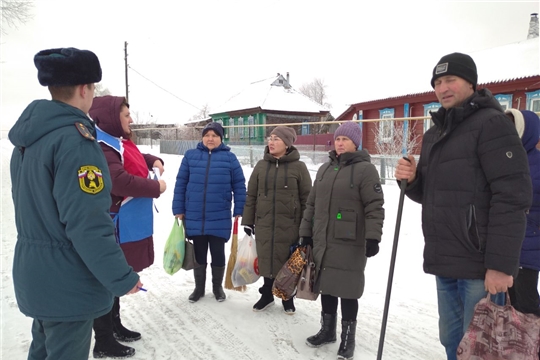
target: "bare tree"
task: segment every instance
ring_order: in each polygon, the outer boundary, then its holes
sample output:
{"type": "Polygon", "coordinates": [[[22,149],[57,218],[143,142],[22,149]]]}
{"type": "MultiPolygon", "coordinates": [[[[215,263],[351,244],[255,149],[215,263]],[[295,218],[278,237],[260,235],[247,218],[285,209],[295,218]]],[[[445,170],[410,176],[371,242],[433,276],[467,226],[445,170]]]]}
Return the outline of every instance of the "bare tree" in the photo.
{"type": "Polygon", "coordinates": [[[111,95],[111,91],[106,87],[104,87],[101,83],[97,83],[95,86],[94,97],[109,95],[111,95]]]}
{"type": "Polygon", "coordinates": [[[3,34],[7,34],[7,30],[6,27],[12,27],[16,28],[20,24],[24,24],[32,18],[30,11],[33,5],[31,1],[27,0],[0,0],[0,9],[1,17],[0,32],[3,34]]]}
{"type": "Polygon", "coordinates": [[[197,114],[193,115],[189,120],[190,121],[208,118],[210,110],[208,103],[207,103],[205,104],[204,104],[197,114]]]}
{"type": "Polygon", "coordinates": [[[406,133],[403,126],[395,126],[393,121],[389,120],[381,120],[373,130],[375,141],[376,153],[382,157],[381,164],[384,160],[385,166],[383,175],[383,166],[381,166],[381,178],[389,178],[393,177],[395,167],[399,158],[400,158],[404,148],[407,154],[412,154],[419,146],[421,142],[421,137],[419,134],[410,131],[411,126],[409,126],[406,133]],[[390,129],[386,126],[381,126],[381,121],[387,121],[393,127],[390,129]]]}
{"type": "Polygon", "coordinates": [[[327,87],[323,80],[319,78],[315,78],[312,82],[305,83],[299,88],[299,92],[305,95],[317,103],[331,109],[331,104],[325,102],[327,101],[326,87],[327,87]]]}

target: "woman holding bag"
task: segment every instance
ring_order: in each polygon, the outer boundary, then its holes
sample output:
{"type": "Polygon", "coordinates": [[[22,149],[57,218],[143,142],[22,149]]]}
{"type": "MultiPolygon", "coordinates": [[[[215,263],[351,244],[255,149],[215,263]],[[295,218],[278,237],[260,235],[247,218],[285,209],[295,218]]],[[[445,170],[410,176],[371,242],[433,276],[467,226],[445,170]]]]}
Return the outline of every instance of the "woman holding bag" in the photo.
{"type": "MultiPolygon", "coordinates": [[[[283,126],[277,126],[270,135],[263,159],[258,162],[254,168],[248,183],[248,191],[242,219],[246,234],[251,235],[256,228],[256,245],[258,258],[259,274],[264,277],[264,284],[259,290],[261,297],[253,307],[253,311],[262,311],[274,304],[274,297],[272,293],[272,288],[276,275],[288,259],[290,254],[290,246],[298,241],[298,231],[302,214],[305,208],[312,185],[310,174],[305,164],[300,160],[300,154],[293,144],[296,140],[296,133],[294,129],[283,126]]],[[[285,313],[291,315],[295,312],[293,297],[286,301],[282,301],[285,313]]]]}
{"type": "MultiPolygon", "coordinates": [[[[96,124],[97,139],[106,158],[112,179],[111,204],[110,212],[115,222],[117,239],[129,265],[138,272],[152,265],[154,260],[153,231],[153,198],[157,198],[166,190],[166,183],[162,180],[149,179],[149,170],[157,166],[163,174],[163,161],[158,157],[148,154],[141,154],[134,142],[130,140],[131,134],[130,125],[133,121],[130,115],[129,105],[124,97],[104,96],[94,98],[89,114],[96,124]]],[[[135,350],[116,341],[132,342],[140,339],[142,334],[127,329],[122,325],[120,317],[120,299],[116,297],[111,312],[94,320],[95,342],[94,357],[126,357],[134,355],[135,350]]]]}
{"type": "Polygon", "coordinates": [[[231,208],[232,200],[234,196],[234,208],[232,216],[236,218],[240,216],[244,206],[246,193],[245,180],[241,166],[236,156],[231,152],[229,147],[222,143],[223,139],[223,128],[219,123],[211,122],[202,130],[202,141],[198,143],[197,148],[189,150],[184,155],[177,176],[172,207],[173,213],[176,217],[184,221],[186,238],[193,239],[196,261],[201,265],[194,269],[195,289],[189,297],[190,302],[196,302],[204,295],[205,289],[208,249],[210,249],[212,260],[211,266],[212,272],[213,294],[218,302],[224,301],[226,297],[222,286],[226,264],[224,247],[230,237],[232,225],[231,208]]]}
{"type": "Polygon", "coordinates": [[[313,253],[316,266],[316,279],[313,291],[320,293],[322,306],[321,321],[322,327],[318,333],[307,338],[307,346],[316,347],[336,341],[336,328],[338,300],[341,299],[342,330],[338,359],[353,359],[355,343],[356,320],[358,309],[358,299],[362,296],[364,288],[364,269],[368,258],[377,254],[382,233],[384,214],[384,200],[379,175],[367,152],[358,149],[362,136],[361,129],[357,123],[346,121],[334,132],[335,149],[329,153],[330,161],[319,168],[303,216],[299,232],[304,244],[313,244],[313,253]]]}

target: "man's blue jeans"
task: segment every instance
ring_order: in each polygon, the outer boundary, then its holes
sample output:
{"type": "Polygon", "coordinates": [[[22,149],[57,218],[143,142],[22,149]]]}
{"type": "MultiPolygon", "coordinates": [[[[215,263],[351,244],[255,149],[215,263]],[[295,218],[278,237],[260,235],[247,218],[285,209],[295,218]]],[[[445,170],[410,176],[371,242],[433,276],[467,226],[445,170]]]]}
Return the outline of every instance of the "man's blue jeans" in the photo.
{"type": "MultiPolygon", "coordinates": [[[[483,298],[487,295],[484,285],[484,279],[455,279],[436,276],[438,301],[439,323],[439,334],[440,342],[445,348],[448,360],[457,360],[457,349],[460,342],[464,335],[473,316],[475,305],[483,298]]],[[[492,301],[500,305],[505,304],[505,296],[503,292],[492,296],[492,301]]]]}

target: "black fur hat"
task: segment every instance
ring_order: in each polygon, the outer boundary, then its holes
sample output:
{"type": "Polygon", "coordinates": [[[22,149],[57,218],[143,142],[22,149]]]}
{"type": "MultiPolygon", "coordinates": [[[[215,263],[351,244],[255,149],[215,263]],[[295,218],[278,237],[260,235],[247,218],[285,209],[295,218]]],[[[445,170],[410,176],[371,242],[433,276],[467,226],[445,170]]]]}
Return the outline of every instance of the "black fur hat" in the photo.
{"type": "Polygon", "coordinates": [[[59,48],[54,49],[42,50],[35,55],[34,60],[35,65],[38,70],[38,79],[41,85],[46,86],[71,86],[101,82],[102,72],[98,58],[94,53],[88,50],[81,50],[74,48],[59,48]]]}

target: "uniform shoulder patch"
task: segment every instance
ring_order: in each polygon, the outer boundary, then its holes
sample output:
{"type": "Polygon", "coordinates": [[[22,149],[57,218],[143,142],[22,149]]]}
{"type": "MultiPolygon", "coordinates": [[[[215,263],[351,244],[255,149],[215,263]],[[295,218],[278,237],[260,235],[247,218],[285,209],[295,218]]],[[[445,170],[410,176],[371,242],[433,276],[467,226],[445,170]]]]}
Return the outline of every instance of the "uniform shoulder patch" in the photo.
{"type": "Polygon", "coordinates": [[[380,193],[382,192],[382,188],[380,184],[379,183],[375,183],[377,184],[374,184],[373,188],[376,193],[380,193]]]}
{"type": "Polygon", "coordinates": [[[80,134],[84,137],[89,140],[95,140],[94,136],[92,135],[88,129],[84,124],[80,122],[76,122],[75,125],[80,134]]]}
{"type": "Polygon", "coordinates": [[[80,188],[83,192],[91,194],[96,194],[102,191],[104,187],[104,183],[101,170],[95,166],[91,165],[87,165],[85,166],[81,166],[78,172],[78,179],[80,188]]]}

